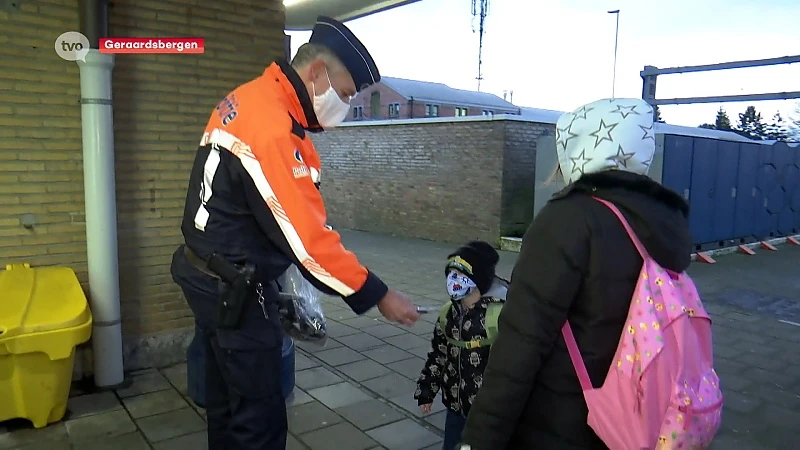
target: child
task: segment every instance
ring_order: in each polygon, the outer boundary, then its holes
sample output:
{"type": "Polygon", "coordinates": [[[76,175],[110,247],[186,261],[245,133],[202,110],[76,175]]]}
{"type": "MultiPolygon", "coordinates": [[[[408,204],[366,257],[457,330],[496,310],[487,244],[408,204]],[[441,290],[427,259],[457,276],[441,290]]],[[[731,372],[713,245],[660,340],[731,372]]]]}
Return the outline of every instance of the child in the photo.
{"type": "Polygon", "coordinates": [[[437,393],[441,390],[443,402],[447,409],[443,450],[453,450],[459,442],[470,407],[482,383],[483,373],[487,365],[490,347],[497,334],[497,319],[505,299],[507,288],[504,282],[495,276],[495,268],[500,256],[491,245],[482,241],[472,241],[449,256],[445,271],[447,288],[451,301],[444,306],[435,325],[432,347],[418,381],[414,397],[425,414],[430,412],[437,393]]]}

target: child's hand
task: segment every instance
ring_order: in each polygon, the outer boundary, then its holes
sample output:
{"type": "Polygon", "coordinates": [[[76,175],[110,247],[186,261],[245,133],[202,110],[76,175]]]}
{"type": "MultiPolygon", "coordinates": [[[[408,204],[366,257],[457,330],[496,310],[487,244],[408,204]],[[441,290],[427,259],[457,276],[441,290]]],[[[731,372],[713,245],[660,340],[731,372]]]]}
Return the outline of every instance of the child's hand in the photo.
{"type": "Polygon", "coordinates": [[[420,406],[421,410],[423,414],[428,414],[431,412],[432,408],[432,403],[427,404],[421,405],[420,406]]]}

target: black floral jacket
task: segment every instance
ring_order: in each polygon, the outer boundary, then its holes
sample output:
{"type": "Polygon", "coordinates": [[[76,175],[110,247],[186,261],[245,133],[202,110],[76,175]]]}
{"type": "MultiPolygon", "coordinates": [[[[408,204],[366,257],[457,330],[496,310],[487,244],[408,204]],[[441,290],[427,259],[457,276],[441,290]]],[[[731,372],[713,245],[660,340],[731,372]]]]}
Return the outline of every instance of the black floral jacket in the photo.
{"type": "Polygon", "coordinates": [[[419,377],[414,397],[420,405],[432,403],[441,389],[443,404],[450,410],[466,416],[483,382],[483,374],[488,361],[491,346],[472,349],[463,349],[448,343],[446,337],[461,341],[467,341],[486,337],[485,322],[486,306],[491,303],[505,302],[506,285],[498,280],[480,300],[471,308],[464,311],[459,304],[453,304],[447,316],[446,326],[443,331],[437,318],[432,343],[432,349],[428,354],[426,363],[419,377]]]}

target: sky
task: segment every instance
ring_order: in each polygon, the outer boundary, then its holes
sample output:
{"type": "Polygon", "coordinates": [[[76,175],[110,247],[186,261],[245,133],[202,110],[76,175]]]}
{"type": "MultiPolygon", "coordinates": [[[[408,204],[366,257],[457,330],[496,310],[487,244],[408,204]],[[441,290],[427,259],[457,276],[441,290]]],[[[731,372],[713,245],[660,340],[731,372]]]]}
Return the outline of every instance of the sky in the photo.
{"type": "MultiPolygon", "coordinates": [[[[503,91],[513,91],[513,103],[519,106],[568,111],[598,99],[612,97],[616,19],[608,10],[620,9],[615,96],[641,98],[642,82],[639,73],[646,64],[662,68],[770,58],[800,54],[800,0],[560,0],[556,1],[489,0],[489,11],[485,23],[481,90],[503,97],[503,91]]],[[[453,88],[477,90],[479,36],[477,32],[478,20],[472,17],[472,0],[421,0],[415,3],[347,22],[348,26],[368,48],[384,76],[445,83],[453,88]]],[[[787,65],[684,74],[658,76],[656,99],[800,91],[800,63],[787,65]]],[[[668,123],[691,126],[713,121],[717,110],[723,106],[734,123],[749,104],[754,105],[766,121],[779,111],[785,116],[791,115],[798,104],[798,100],[718,104],[668,105],[660,107],[662,118],[668,123]]],[[[293,54],[310,36],[310,32],[291,32],[293,54]]]]}

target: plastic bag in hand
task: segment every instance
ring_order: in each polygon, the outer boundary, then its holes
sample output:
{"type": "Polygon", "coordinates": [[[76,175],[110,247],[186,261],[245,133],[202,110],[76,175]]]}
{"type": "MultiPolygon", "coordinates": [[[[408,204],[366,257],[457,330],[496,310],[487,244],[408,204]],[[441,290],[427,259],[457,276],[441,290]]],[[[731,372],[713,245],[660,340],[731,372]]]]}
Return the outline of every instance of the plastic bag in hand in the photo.
{"type": "Polygon", "coordinates": [[[291,265],[278,281],[281,288],[278,307],[280,315],[280,319],[283,330],[286,334],[296,340],[324,344],[327,338],[327,326],[321,303],[323,294],[304,278],[301,272],[295,265],[291,265]]]}

